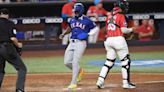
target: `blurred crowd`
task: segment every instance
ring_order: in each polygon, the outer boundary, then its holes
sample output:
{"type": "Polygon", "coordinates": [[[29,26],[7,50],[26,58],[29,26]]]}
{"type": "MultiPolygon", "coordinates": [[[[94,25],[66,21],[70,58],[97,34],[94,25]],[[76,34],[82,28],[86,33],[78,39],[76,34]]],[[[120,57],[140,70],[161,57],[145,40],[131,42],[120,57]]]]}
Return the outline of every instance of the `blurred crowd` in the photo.
{"type": "MultiPolygon", "coordinates": [[[[102,22],[101,24],[98,20],[98,17],[106,16],[111,12],[109,12],[103,8],[103,4],[102,1],[104,0],[93,0],[94,5],[90,6],[87,10],[87,11],[86,15],[90,17],[95,17],[97,20],[97,22],[96,22],[98,29],[99,27],[99,32],[94,35],[89,37],[88,40],[89,43],[96,43],[98,41],[104,41],[106,37],[105,24],[104,26],[102,22]]],[[[135,27],[136,29],[135,33],[134,31],[134,35],[133,39],[141,41],[150,41],[154,39],[155,39],[155,35],[157,34],[154,33],[157,33],[155,27],[155,23],[153,19],[145,19],[143,20],[130,20],[128,23],[130,27],[135,27]]],[[[66,18],[71,17],[75,14],[74,13],[72,8],[75,3],[78,0],[68,0],[69,2],[64,5],[62,9],[62,15],[63,19],[68,19],[66,18]]],[[[69,35],[68,35],[64,37],[63,42],[62,44],[64,45],[68,44],[69,35]]],[[[63,30],[61,31],[63,32],[65,31],[68,25],[67,26],[67,22],[63,22],[62,25],[63,30]]]]}
{"type": "MultiPolygon", "coordinates": [[[[0,3],[5,3],[18,2],[45,2],[48,1],[46,2],[51,1],[68,1],[66,0],[0,0],[0,3]]],[[[76,0],[79,1],[85,1],[83,0],[76,0]]],[[[92,0],[85,0],[88,1],[94,1],[92,0]]]]}
{"type": "Polygon", "coordinates": [[[32,0],[0,0],[0,3],[5,3],[18,2],[23,2],[34,1],[32,0]]]}
{"type": "MultiPolygon", "coordinates": [[[[34,2],[47,1],[60,1],[58,0],[0,0],[0,3],[5,3],[18,2],[34,2]]],[[[59,0],[62,1],[67,1],[65,0],[59,0]]]]}
{"type": "Polygon", "coordinates": [[[135,33],[135,39],[139,40],[140,41],[150,41],[154,39],[156,39],[157,31],[155,27],[155,21],[152,19],[144,19],[142,20],[133,20],[129,21],[129,24],[131,27],[135,27],[136,29],[134,33],[135,33]]]}
{"type": "MultiPolygon", "coordinates": [[[[87,9],[86,15],[90,17],[95,17],[97,20],[96,24],[99,29],[99,32],[93,36],[91,37],[89,37],[88,42],[91,43],[96,43],[98,41],[102,41],[106,38],[105,23],[104,24],[99,22],[98,19],[98,18],[103,16],[107,16],[109,12],[103,8],[103,0],[85,0],[87,1],[93,1],[93,5],[91,6],[87,9]]],[[[155,21],[152,19],[147,20],[143,19],[145,20],[131,20],[128,22],[130,27],[134,27],[136,28],[135,35],[134,39],[136,40],[136,39],[140,41],[150,41],[154,39],[156,39],[156,35],[157,31],[155,27],[155,21]]],[[[0,3],[20,2],[34,2],[51,1],[67,1],[69,2],[64,5],[63,6],[61,13],[62,17],[65,21],[62,24],[62,31],[63,33],[66,29],[68,25],[66,19],[67,21],[67,18],[74,16],[73,7],[73,6],[76,2],[81,1],[79,0],[0,0],[0,3]]],[[[68,44],[69,39],[69,35],[66,35],[63,39],[63,45],[68,44]]],[[[84,1],[84,0],[80,0],[82,1],[84,1]]]]}

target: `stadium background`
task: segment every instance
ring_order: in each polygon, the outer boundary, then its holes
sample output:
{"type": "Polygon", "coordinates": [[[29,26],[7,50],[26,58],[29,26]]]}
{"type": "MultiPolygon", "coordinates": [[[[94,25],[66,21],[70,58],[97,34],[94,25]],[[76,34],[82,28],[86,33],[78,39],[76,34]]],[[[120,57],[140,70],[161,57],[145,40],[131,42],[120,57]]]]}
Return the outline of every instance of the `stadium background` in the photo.
{"type": "MultiPolygon", "coordinates": [[[[33,0],[33,2],[31,1],[22,2],[2,3],[0,4],[0,8],[7,8],[11,11],[12,15],[12,19],[16,24],[18,31],[18,37],[24,44],[23,53],[22,57],[28,69],[28,73],[26,87],[27,92],[57,92],[66,91],[62,89],[69,83],[70,76],[71,78],[70,71],[63,65],[63,59],[64,51],[66,46],[61,45],[61,40],[58,39],[58,37],[61,32],[60,22],[61,12],[62,7],[66,2],[66,0],[44,0],[38,1],[33,0]],[[49,18],[49,22],[44,21],[49,18]]],[[[162,92],[164,91],[164,55],[164,7],[163,8],[164,2],[163,0],[129,0],[130,4],[130,11],[128,16],[132,19],[136,18],[141,19],[150,18],[155,19],[155,24],[157,31],[157,39],[147,42],[141,42],[137,40],[129,40],[128,43],[130,45],[130,49],[132,61],[132,81],[136,82],[138,86],[135,90],[128,90],[128,92],[162,92]]],[[[95,84],[100,69],[105,60],[105,52],[102,41],[99,41],[95,44],[87,44],[89,45],[86,52],[81,61],[81,65],[84,67],[86,74],[84,77],[84,81],[80,84],[82,89],[77,90],[83,92],[90,92],[90,89],[94,89],[91,91],[97,91],[95,84]]],[[[111,72],[113,73],[107,81],[107,89],[102,90],[102,92],[110,90],[113,92],[127,92],[127,90],[120,89],[121,76],[119,63],[115,63],[117,64],[111,72]]],[[[12,92],[14,88],[15,81],[12,81],[16,78],[15,71],[8,63],[5,70],[7,74],[1,92],[12,92]]],[[[112,9],[114,0],[104,0],[104,8],[109,11],[112,9]]],[[[84,3],[86,10],[87,10],[89,6],[93,4],[92,0],[77,0],[84,3]]],[[[103,21],[100,23],[104,23],[103,21]]]]}

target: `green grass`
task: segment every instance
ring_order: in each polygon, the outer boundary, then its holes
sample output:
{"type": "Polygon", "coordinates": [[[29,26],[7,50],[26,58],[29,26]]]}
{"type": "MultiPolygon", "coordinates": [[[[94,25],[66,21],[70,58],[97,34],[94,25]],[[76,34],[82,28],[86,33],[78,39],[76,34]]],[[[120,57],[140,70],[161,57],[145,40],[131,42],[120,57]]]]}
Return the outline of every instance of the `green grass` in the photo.
{"type": "MultiPolygon", "coordinates": [[[[60,72],[58,73],[65,72],[72,72],[69,69],[64,66],[63,61],[63,56],[59,56],[61,57],[45,57],[47,58],[42,57],[38,57],[26,58],[24,56],[23,60],[25,63],[28,69],[28,73],[45,73],[60,72]]],[[[105,60],[105,54],[101,54],[103,55],[84,55],[81,60],[81,66],[84,67],[85,71],[90,72],[99,72],[101,68],[101,67],[96,66],[87,64],[89,61],[100,60],[105,60]]],[[[131,58],[132,60],[136,60],[141,59],[141,60],[154,59],[160,59],[164,60],[164,52],[138,52],[136,53],[131,53],[131,58]]],[[[149,73],[164,73],[164,67],[133,67],[131,68],[132,72],[149,73]]],[[[15,69],[9,64],[7,64],[6,69],[6,73],[16,73],[15,69]]],[[[111,72],[120,72],[121,68],[119,67],[114,67],[111,72]]]]}

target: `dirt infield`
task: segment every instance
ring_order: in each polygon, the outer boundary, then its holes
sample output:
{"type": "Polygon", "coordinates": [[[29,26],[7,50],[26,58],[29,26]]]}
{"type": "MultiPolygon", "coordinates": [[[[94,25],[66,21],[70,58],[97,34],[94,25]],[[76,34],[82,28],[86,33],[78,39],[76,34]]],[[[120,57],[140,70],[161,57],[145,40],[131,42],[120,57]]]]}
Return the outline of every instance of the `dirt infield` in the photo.
{"type": "MultiPolygon", "coordinates": [[[[110,74],[106,80],[106,87],[103,89],[97,89],[96,85],[95,85],[98,75],[98,73],[86,73],[83,79],[78,86],[79,87],[75,90],[67,90],[66,88],[68,85],[71,79],[71,74],[69,73],[53,73],[51,74],[29,74],[27,75],[26,86],[26,92],[73,92],[71,91],[75,92],[164,92],[164,74],[144,74],[134,73],[131,78],[133,82],[137,85],[137,88],[135,89],[123,89],[121,86],[121,74],[113,73],[115,74],[110,74]]],[[[36,57],[63,56],[64,54],[64,50],[57,50],[53,51],[28,51],[23,53],[23,57],[36,57]]],[[[0,89],[0,92],[15,92],[15,89],[16,75],[6,75],[3,84],[2,89],[0,89]]],[[[164,51],[164,46],[143,46],[141,47],[130,47],[130,51],[132,52],[141,51],[147,52],[152,51],[164,51]]],[[[104,48],[101,48],[97,49],[87,49],[85,54],[87,55],[90,54],[105,54],[106,52],[104,48]]]]}
{"type": "MultiPolygon", "coordinates": [[[[113,73],[115,74],[110,74],[106,80],[106,87],[103,89],[97,89],[97,87],[95,85],[96,81],[98,76],[97,73],[86,73],[83,79],[76,90],[67,90],[66,88],[71,78],[71,74],[69,73],[65,73],[57,74],[59,73],[56,73],[52,74],[30,74],[27,76],[26,85],[26,91],[29,92],[73,92],[71,91],[75,92],[164,92],[164,74],[136,74],[138,73],[132,74],[132,80],[137,86],[137,88],[135,89],[123,89],[121,86],[121,74],[113,73]]],[[[0,92],[14,92],[15,86],[16,75],[7,75],[5,78],[2,88],[0,92]]]]}

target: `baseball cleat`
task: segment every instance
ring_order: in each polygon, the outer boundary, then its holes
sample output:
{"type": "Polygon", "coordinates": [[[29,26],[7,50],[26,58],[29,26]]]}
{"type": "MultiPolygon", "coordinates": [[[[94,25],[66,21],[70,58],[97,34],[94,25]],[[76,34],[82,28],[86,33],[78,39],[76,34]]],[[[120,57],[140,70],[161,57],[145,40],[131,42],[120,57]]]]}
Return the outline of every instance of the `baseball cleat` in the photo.
{"type": "Polygon", "coordinates": [[[104,79],[100,78],[99,78],[96,84],[99,89],[105,88],[104,83],[104,79]]]}
{"type": "Polygon", "coordinates": [[[77,87],[77,85],[75,84],[71,84],[66,88],[71,89],[76,89],[77,87]]]}
{"type": "Polygon", "coordinates": [[[137,87],[133,84],[131,83],[126,83],[125,85],[124,83],[122,87],[126,89],[133,89],[137,87]]]}
{"type": "Polygon", "coordinates": [[[83,74],[84,76],[84,69],[81,68],[77,78],[77,82],[80,82],[82,79],[83,74]]]}

